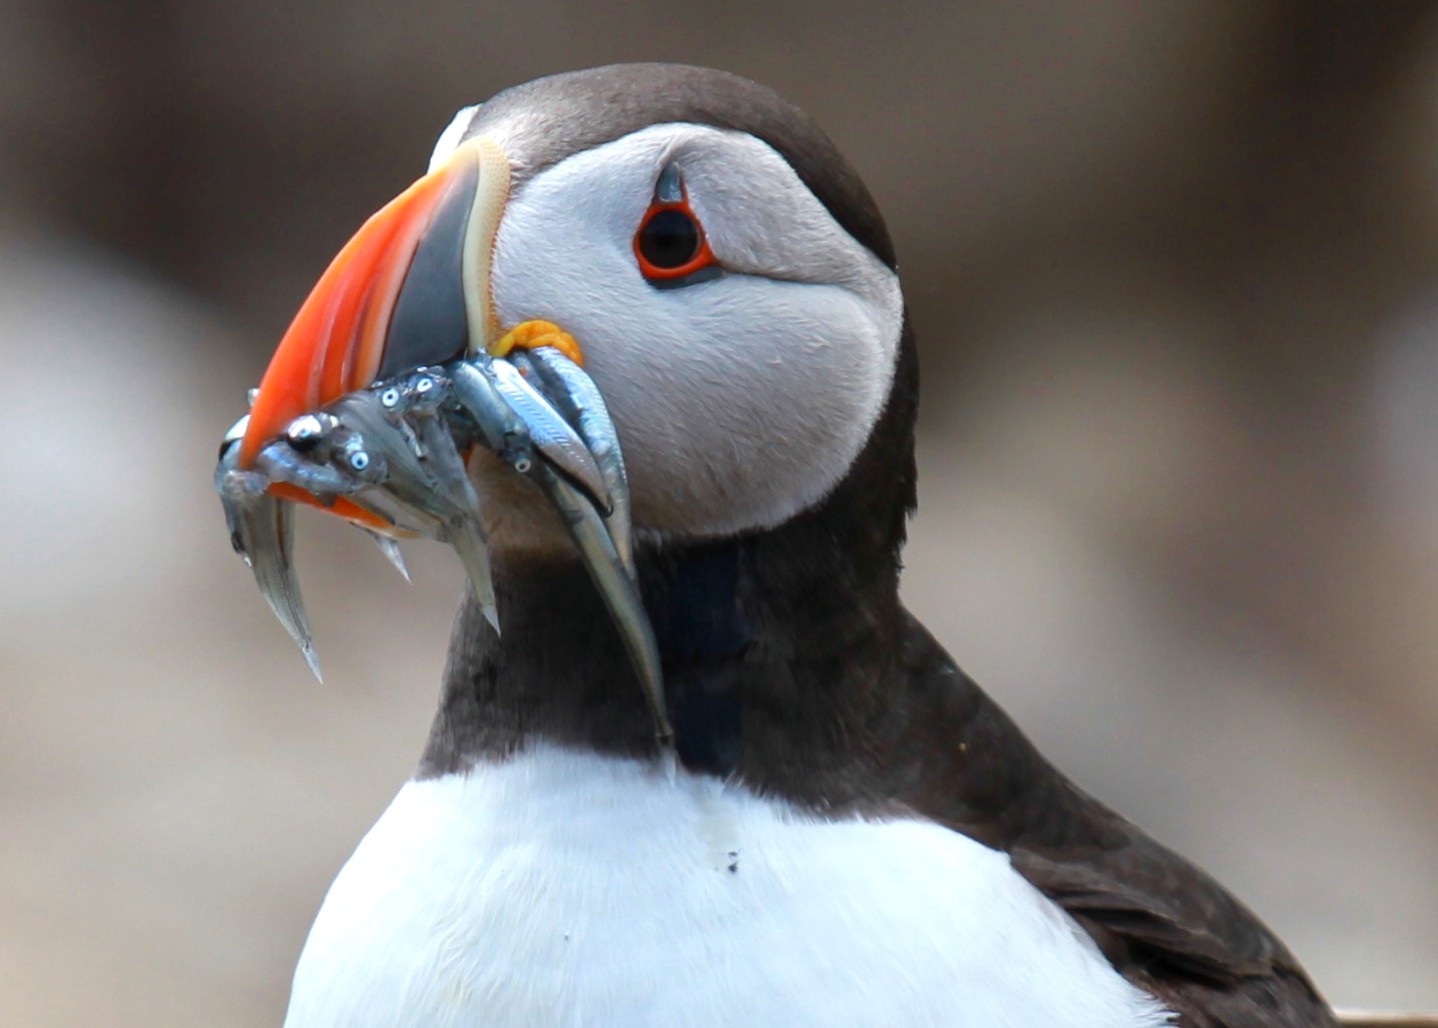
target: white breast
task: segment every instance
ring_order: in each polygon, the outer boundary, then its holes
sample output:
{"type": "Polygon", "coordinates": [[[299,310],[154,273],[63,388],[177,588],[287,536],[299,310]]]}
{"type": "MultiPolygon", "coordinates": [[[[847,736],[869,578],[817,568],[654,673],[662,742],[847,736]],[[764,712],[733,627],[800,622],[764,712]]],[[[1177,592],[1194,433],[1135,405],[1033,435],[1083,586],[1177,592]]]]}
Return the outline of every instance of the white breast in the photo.
{"type": "Polygon", "coordinates": [[[737,788],[682,774],[675,781],[648,764],[538,748],[463,776],[407,783],[346,865],[327,895],[297,967],[286,1028],[462,1025],[605,1026],[930,1025],[951,1028],[1156,1026],[1169,1023],[1157,1005],[1118,977],[1076,924],[1013,871],[1006,856],[949,830],[923,822],[817,821],[737,788]]]}

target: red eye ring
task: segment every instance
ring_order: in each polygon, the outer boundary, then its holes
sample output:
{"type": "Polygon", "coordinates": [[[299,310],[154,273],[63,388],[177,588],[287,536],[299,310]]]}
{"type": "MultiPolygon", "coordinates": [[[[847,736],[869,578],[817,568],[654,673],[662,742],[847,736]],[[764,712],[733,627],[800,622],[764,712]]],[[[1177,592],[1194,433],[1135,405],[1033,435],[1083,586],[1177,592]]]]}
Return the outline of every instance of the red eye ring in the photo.
{"type": "Polygon", "coordinates": [[[641,273],[649,280],[667,282],[687,277],[714,265],[716,261],[701,225],[688,203],[687,194],[683,200],[676,202],[653,202],[644,216],[634,237],[633,246],[641,273]]]}

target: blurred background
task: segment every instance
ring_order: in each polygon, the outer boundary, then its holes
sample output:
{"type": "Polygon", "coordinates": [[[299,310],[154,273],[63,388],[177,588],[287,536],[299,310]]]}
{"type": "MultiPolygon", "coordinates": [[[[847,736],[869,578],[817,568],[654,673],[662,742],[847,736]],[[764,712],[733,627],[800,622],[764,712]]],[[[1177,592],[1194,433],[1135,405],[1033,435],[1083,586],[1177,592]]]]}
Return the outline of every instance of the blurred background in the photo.
{"type": "Polygon", "coordinates": [[[767,82],[817,116],[866,178],[889,218],[924,356],[920,511],[908,556],[907,599],[956,656],[1077,781],[1225,880],[1285,936],[1335,1003],[1438,1007],[1438,76],[1438,4],[1075,0],[1065,3],[651,2],[287,2],[0,0],[0,683],[0,1019],[7,1025],[261,1025],[279,1022],[293,962],[328,881],[413,766],[432,713],[460,571],[439,547],[412,546],[408,588],[356,532],[302,516],[300,568],[328,681],[317,686],[228,547],[210,482],[216,444],[316,276],[361,220],[422,172],[434,137],[457,107],[543,73],[622,60],[665,59],[717,65],[767,82]]]}

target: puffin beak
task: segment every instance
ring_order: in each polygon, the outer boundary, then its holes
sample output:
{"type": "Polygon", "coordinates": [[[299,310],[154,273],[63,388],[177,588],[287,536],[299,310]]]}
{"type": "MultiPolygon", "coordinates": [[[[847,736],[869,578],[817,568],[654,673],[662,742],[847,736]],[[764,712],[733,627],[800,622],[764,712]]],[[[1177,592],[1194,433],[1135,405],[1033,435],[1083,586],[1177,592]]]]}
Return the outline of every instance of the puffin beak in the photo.
{"type": "Polygon", "coordinates": [[[447,159],[369,219],[331,263],[289,326],[244,417],[222,442],[215,479],[235,550],[250,564],[263,595],[319,677],[319,666],[294,571],[291,499],[327,509],[372,532],[392,561],[398,558],[392,535],[419,535],[448,542],[464,563],[477,603],[497,633],[498,611],[478,496],[465,468],[469,449],[482,445],[536,485],[556,508],[624,638],[650,706],[661,747],[671,745],[658,652],[638,587],[631,546],[628,484],[615,429],[596,386],[578,367],[582,357],[573,338],[549,321],[525,321],[501,335],[491,299],[490,259],[510,184],[509,160],[497,143],[483,136],[462,142],[447,159]]]}
{"type": "MultiPolygon", "coordinates": [[[[497,333],[490,302],[489,259],[509,188],[509,161],[497,143],[479,136],[460,145],[443,164],[425,175],[369,219],[331,262],[288,328],[254,396],[237,460],[238,469],[251,470],[264,445],[282,434],[295,419],[376,382],[420,366],[439,365],[479,352],[497,333]]],[[[324,503],[295,484],[273,483],[269,490],[277,496],[324,507],[369,528],[387,529],[385,520],[340,496],[324,503]]]]}
{"type": "MultiPolygon", "coordinates": [[[[302,417],[382,379],[420,366],[440,364],[477,352],[493,332],[489,283],[490,254],[511,181],[507,156],[495,141],[480,137],[460,144],[443,164],[434,168],[367,220],[329,265],[289,326],[250,402],[250,413],[235,425],[222,445],[216,477],[234,547],[251,566],[266,600],[300,647],[318,678],[319,668],[292,563],[292,500],[334,512],[372,533],[386,554],[403,569],[392,536],[417,534],[414,527],[326,489],[325,469],[314,470],[311,480],[277,481],[255,467],[266,447],[302,417]]],[[[475,574],[487,579],[487,567],[480,566],[475,574]]]]}

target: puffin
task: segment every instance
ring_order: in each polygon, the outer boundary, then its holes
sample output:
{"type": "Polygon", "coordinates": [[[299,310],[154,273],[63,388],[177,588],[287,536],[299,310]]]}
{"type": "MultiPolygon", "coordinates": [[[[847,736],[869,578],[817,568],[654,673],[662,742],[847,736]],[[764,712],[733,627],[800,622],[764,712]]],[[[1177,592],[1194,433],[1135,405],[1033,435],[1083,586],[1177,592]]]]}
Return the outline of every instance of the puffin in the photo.
{"type": "Polygon", "coordinates": [[[415,771],[343,867],[324,898],[295,968],[285,1026],[942,1026],[946,1028],[1118,1028],[1335,1025],[1334,1015],[1286,945],[1221,884],[1068,781],[899,600],[902,547],[916,500],[917,353],[888,230],[860,176],[813,120],[768,88],[727,72],[673,64],[628,64],[541,77],[460,111],[438,139],[427,174],[362,229],[320,281],[255,396],[243,442],[252,449],[300,412],[408,368],[443,365],[476,341],[492,354],[551,344],[580,362],[607,404],[627,465],[634,577],[662,672],[662,736],[625,640],[552,503],[485,450],[467,459],[492,565],[493,597],[469,590],[456,619],[435,718],[415,771]],[[311,356],[338,311],[362,325],[323,369],[311,356]]]}

